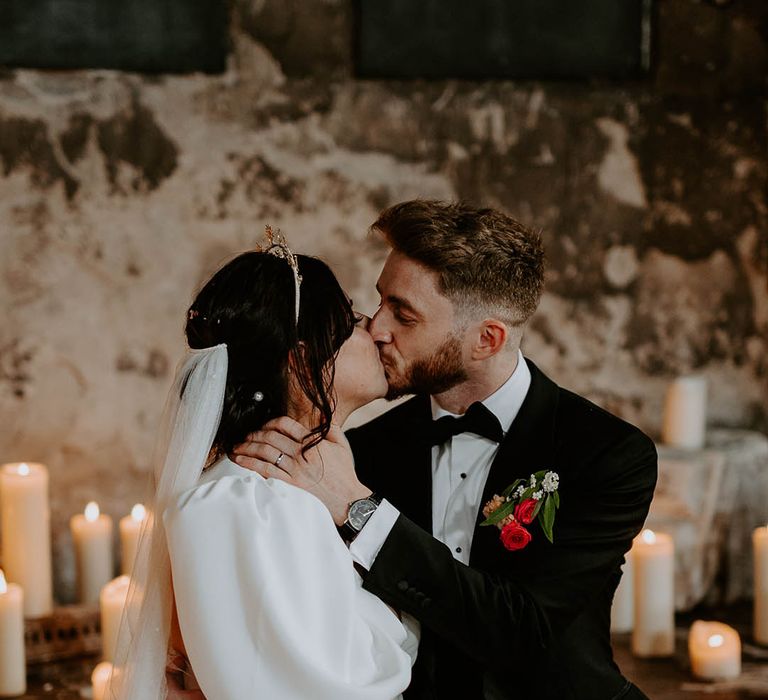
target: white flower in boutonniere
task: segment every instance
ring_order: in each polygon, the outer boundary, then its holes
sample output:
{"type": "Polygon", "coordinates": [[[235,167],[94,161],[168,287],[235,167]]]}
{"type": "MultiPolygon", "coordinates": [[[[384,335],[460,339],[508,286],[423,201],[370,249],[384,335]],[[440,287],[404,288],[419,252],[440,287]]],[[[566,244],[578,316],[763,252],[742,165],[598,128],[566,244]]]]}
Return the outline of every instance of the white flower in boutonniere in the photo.
{"type": "Polygon", "coordinates": [[[549,493],[553,492],[557,490],[559,485],[559,478],[558,474],[554,472],[548,471],[545,475],[542,481],[542,487],[545,492],[549,493]]]}
{"type": "Polygon", "coordinates": [[[527,484],[524,479],[519,479],[505,489],[501,495],[495,495],[483,506],[483,514],[486,518],[480,526],[496,525],[501,531],[500,538],[504,546],[512,551],[524,548],[532,539],[530,532],[524,526],[529,525],[537,518],[548,540],[553,543],[553,529],[556,511],[560,505],[559,492],[559,476],[555,472],[544,470],[531,474],[527,484]]]}

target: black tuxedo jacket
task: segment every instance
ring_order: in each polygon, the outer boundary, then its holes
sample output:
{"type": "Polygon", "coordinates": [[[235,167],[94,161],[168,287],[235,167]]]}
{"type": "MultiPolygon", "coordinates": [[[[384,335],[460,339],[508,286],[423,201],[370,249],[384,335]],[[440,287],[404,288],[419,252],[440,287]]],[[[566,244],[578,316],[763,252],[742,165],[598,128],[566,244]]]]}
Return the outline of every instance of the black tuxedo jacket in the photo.
{"type": "Polygon", "coordinates": [[[364,586],[387,603],[416,617],[422,623],[422,640],[406,699],[449,698],[495,700],[513,698],[606,700],[644,696],[622,676],[612,657],[609,630],[611,604],[624,558],[647,515],[657,478],[657,456],[653,442],[636,428],[552,382],[528,360],[532,376],[529,392],[490,469],[480,506],[518,478],[546,468],[560,474],[560,504],[554,528],[554,544],[549,543],[537,522],[531,526],[532,540],[524,550],[509,551],[501,544],[497,527],[476,527],[468,567],[454,559],[449,548],[431,536],[431,448],[422,437],[431,414],[428,397],[416,397],[348,434],[360,481],[395,505],[402,512],[365,579],[364,586]]]}

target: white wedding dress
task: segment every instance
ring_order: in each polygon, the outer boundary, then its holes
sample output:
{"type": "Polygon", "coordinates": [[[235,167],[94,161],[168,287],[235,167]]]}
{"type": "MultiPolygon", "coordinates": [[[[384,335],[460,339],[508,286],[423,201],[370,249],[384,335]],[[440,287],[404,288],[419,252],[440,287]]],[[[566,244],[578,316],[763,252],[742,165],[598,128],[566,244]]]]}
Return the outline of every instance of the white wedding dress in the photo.
{"type": "Polygon", "coordinates": [[[201,475],[198,485],[176,497],[163,514],[180,628],[195,679],[208,700],[394,700],[407,688],[418,644],[417,624],[405,615],[405,626],[388,606],[362,588],[362,582],[325,506],[312,495],[277,479],[266,479],[224,458],[201,475]]]}

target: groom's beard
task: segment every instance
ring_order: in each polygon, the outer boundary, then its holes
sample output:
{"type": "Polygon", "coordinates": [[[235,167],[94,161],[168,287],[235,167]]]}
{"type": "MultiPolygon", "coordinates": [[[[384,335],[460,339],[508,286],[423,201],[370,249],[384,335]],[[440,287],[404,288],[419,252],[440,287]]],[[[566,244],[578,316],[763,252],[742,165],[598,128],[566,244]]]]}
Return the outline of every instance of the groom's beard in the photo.
{"type": "Polygon", "coordinates": [[[389,389],[386,396],[386,400],[392,400],[408,394],[424,394],[433,395],[443,393],[469,378],[462,362],[460,341],[457,337],[450,335],[429,357],[417,360],[408,365],[403,375],[398,377],[388,376],[389,389]]]}

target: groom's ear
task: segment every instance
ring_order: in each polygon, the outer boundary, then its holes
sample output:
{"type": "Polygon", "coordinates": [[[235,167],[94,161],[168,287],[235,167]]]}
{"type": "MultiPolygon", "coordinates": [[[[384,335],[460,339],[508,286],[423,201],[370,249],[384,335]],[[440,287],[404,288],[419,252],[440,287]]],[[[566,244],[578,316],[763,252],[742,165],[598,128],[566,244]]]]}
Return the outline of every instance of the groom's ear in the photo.
{"type": "Polygon", "coordinates": [[[483,321],[479,324],[473,345],[471,356],[473,360],[483,360],[492,357],[502,350],[506,346],[509,335],[509,329],[505,323],[496,319],[491,318],[483,321]]]}

